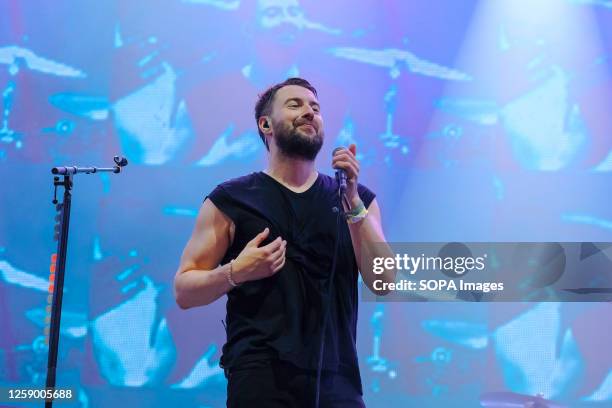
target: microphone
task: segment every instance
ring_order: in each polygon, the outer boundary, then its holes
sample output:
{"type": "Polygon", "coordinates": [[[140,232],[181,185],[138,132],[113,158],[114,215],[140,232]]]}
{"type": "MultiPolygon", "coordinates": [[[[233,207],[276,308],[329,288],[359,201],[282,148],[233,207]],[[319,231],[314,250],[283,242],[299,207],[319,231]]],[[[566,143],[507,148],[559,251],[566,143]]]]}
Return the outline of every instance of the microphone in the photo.
{"type": "MultiPolygon", "coordinates": [[[[339,194],[342,198],[342,196],[345,192],[347,188],[347,176],[345,170],[341,169],[336,169],[335,176],[338,183],[339,194]]],[[[338,147],[333,150],[332,155],[332,156],[337,152],[344,149],[343,147],[338,147]]]]}

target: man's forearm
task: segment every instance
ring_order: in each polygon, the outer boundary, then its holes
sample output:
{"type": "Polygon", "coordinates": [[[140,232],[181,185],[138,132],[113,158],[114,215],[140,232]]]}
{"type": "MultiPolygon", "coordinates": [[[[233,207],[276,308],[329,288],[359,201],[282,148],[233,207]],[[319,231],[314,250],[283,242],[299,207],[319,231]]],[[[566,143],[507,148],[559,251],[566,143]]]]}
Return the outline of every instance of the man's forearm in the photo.
{"type": "Polygon", "coordinates": [[[373,259],[377,257],[394,257],[390,247],[386,242],[379,220],[378,214],[372,214],[373,216],[368,215],[360,222],[353,224],[348,224],[357,262],[362,278],[368,287],[373,291],[373,282],[378,279],[388,282],[394,282],[396,270],[386,270],[382,275],[375,275],[372,269],[373,259]]]}
{"type": "Polygon", "coordinates": [[[211,303],[231,290],[232,288],[227,278],[229,271],[230,265],[229,263],[210,270],[201,270],[193,269],[180,273],[175,277],[174,288],[175,297],[178,305],[183,309],[210,304],[211,303]]]}

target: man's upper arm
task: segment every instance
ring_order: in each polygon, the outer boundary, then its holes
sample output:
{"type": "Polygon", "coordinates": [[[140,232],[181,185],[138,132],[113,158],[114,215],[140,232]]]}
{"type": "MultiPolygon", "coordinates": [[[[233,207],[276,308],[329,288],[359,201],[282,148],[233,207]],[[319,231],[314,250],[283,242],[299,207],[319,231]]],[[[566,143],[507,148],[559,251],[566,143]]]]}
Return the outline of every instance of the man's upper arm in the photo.
{"type": "Polygon", "coordinates": [[[231,243],[231,236],[230,232],[233,227],[233,222],[213,204],[210,199],[206,199],[200,209],[193,232],[183,252],[178,270],[177,275],[184,272],[195,269],[204,270],[210,270],[217,267],[225,254],[231,243]]]}

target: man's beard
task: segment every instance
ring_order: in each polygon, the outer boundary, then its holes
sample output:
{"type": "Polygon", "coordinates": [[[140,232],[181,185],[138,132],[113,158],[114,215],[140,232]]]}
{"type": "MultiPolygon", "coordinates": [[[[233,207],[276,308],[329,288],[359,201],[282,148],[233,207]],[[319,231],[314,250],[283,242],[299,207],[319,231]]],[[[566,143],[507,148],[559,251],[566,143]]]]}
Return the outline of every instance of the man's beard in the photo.
{"type": "Polygon", "coordinates": [[[301,133],[297,127],[291,126],[291,127],[280,124],[274,124],[274,132],[276,145],[281,153],[288,157],[302,159],[310,161],[314,161],[323,144],[323,130],[318,131],[315,129],[316,134],[311,136],[301,133]]]}

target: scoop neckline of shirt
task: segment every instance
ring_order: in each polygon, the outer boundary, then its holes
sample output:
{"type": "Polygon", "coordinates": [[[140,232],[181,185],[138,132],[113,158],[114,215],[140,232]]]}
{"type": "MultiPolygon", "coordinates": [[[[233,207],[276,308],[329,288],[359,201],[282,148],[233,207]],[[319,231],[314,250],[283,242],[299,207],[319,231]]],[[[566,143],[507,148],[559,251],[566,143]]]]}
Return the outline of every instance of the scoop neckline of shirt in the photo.
{"type": "Polygon", "coordinates": [[[289,188],[264,171],[259,171],[258,174],[262,175],[266,178],[270,180],[281,187],[285,190],[295,195],[302,196],[307,194],[314,190],[315,186],[318,184],[321,177],[322,176],[320,172],[317,173],[317,177],[311,186],[306,190],[301,192],[297,192],[289,188]]]}

